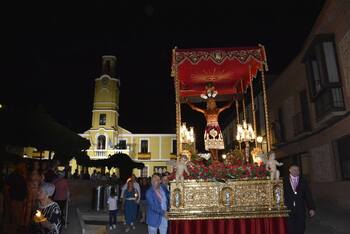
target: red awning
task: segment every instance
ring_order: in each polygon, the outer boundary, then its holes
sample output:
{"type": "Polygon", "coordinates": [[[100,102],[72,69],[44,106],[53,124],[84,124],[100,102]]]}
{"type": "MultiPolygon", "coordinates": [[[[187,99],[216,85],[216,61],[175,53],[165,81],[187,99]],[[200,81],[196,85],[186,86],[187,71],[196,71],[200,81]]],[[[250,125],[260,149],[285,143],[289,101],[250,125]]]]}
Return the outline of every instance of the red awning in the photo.
{"type": "Polygon", "coordinates": [[[266,58],[264,48],[262,45],[257,47],[231,48],[215,48],[193,49],[174,49],[173,62],[173,72],[176,72],[176,76],[179,81],[179,93],[180,97],[199,97],[205,90],[205,86],[211,81],[220,95],[232,95],[242,93],[241,82],[242,81],[244,91],[249,86],[251,77],[255,77],[259,69],[261,69],[263,65],[266,65],[266,58]],[[249,72],[249,67],[251,68],[251,72],[249,72]]]}

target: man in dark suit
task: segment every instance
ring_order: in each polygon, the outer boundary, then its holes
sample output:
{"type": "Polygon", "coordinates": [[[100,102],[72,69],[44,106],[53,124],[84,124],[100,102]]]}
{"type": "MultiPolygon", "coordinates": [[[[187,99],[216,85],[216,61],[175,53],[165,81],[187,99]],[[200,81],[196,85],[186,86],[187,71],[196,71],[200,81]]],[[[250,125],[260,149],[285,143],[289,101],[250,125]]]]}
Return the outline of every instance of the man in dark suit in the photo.
{"type": "Polygon", "coordinates": [[[307,182],[304,178],[300,176],[300,171],[298,166],[292,165],[289,169],[289,177],[284,179],[284,193],[285,203],[287,207],[291,212],[288,219],[287,225],[289,234],[303,234],[305,230],[306,210],[307,209],[309,216],[312,217],[315,215],[315,207],[311,192],[308,186],[307,182]]]}

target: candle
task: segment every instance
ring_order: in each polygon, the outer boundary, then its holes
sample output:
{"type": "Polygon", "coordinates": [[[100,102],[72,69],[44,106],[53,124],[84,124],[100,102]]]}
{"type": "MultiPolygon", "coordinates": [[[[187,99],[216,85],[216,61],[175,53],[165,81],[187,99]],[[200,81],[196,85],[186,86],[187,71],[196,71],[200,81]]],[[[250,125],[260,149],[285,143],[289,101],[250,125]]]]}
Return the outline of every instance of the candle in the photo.
{"type": "Polygon", "coordinates": [[[40,210],[36,210],[36,212],[35,216],[38,218],[39,218],[43,215],[42,214],[40,210]]]}
{"type": "Polygon", "coordinates": [[[41,211],[40,210],[36,210],[36,212],[34,216],[34,221],[37,222],[43,222],[47,220],[43,215],[41,211]]]}

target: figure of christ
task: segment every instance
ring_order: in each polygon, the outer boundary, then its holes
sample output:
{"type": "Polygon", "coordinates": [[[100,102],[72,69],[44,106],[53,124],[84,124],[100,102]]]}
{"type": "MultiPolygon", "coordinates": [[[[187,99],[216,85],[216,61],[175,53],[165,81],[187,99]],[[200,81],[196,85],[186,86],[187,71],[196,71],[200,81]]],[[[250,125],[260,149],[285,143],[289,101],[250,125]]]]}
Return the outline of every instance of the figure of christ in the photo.
{"type": "Polygon", "coordinates": [[[204,133],[205,149],[210,151],[213,161],[218,161],[218,149],[224,149],[224,142],[222,133],[220,127],[218,123],[218,118],[221,112],[230,107],[234,101],[234,100],[228,103],[224,106],[220,108],[217,107],[216,102],[214,98],[206,98],[207,105],[207,109],[202,109],[187,101],[187,104],[194,110],[203,113],[206,119],[206,127],[204,133]]]}

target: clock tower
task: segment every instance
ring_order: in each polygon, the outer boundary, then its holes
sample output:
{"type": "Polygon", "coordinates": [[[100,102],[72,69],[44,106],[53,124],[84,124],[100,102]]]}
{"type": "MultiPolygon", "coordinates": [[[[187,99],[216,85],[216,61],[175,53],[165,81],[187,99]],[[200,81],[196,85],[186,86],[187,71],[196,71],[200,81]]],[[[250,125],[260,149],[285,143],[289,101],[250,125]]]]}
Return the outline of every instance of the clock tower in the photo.
{"type": "Polygon", "coordinates": [[[119,104],[120,81],[115,77],[116,71],[116,56],[102,56],[102,71],[101,76],[95,79],[95,85],[94,98],[92,120],[92,129],[96,129],[103,128],[107,130],[118,130],[119,104]]]}

